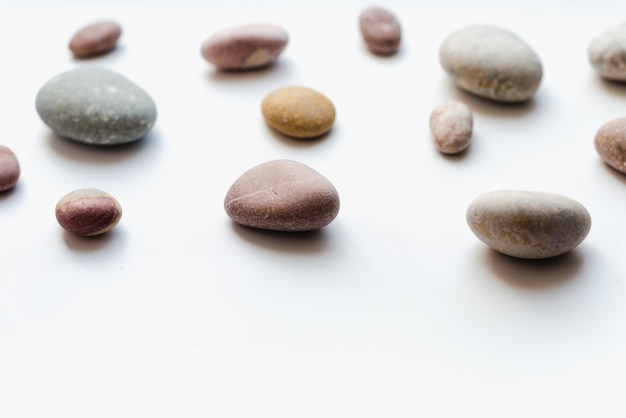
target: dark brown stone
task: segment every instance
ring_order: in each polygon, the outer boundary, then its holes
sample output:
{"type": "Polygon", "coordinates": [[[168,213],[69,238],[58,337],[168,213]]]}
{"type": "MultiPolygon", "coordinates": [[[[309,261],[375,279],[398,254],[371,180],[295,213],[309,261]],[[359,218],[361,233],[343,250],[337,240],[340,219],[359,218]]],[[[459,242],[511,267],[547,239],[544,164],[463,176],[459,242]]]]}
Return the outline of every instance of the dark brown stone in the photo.
{"type": "Polygon", "coordinates": [[[69,44],[70,49],[76,58],[85,58],[106,53],[115,47],[122,31],[120,25],[114,22],[108,21],[100,21],[88,25],[80,29],[72,38],[69,44]]]}

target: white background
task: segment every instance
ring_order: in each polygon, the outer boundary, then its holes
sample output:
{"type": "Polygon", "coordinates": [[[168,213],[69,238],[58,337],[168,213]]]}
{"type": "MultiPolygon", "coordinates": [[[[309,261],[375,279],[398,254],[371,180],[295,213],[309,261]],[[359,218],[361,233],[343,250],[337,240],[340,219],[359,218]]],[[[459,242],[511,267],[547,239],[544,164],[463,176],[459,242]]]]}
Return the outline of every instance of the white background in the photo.
{"type": "Polygon", "coordinates": [[[366,51],[356,21],[366,2],[145,2],[122,0],[106,2],[0,2],[2,62],[0,82],[1,142],[17,154],[23,173],[15,190],[0,195],[0,417],[435,417],[570,416],[623,417],[626,412],[623,396],[626,371],[626,273],[625,241],[626,177],[603,165],[593,146],[593,136],[603,123],[626,114],[626,85],[605,82],[593,74],[585,50],[593,37],[626,17],[626,7],[615,2],[507,2],[397,1],[384,4],[402,21],[403,39],[399,54],[383,59],[366,51]],[[159,111],[156,127],[144,140],[129,146],[96,149],[56,137],[38,118],[33,103],[39,88],[57,73],[83,65],[101,65],[126,75],[153,96],[159,111]],[[505,187],[562,193],[584,204],[594,220],[589,236],[575,251],[556,259],[530,262],[502,256],[487,249],[467,228],[464,212],[473,197],[505,187]],[[301,161],[324,174],[338,188],[342,206],[336,221],[317,233],[281,234],[236,227],[225,214],[222,200],[233,181],[248,168],[279,157],[301,161]],[[456,89],[438,64],[438,47],[449,33],[473,23],[494,23],[515,32],[537,52],[544,65],[544,79],[533,101],[509,107],[477,99],[456,89]],[[216,72],[199,54],[200,44],[216,30],[251,22],[271,22],[286,28],[291,39],[278,64],[264,71],[236,74],[216,72]],[[290,140],[268,129],[261,116],[260,102],[272,89],[293,84],[307,85],[327,95],[337,107],[337,122],[328,136],[310,142],[290,140]],[[98,187],[118,198],[125,212],[118,227],[103,237],[88,239],[67,235],[54,219],[54,206],[64,194],[81,187],[98,187]],[[427,125],[431,109],[448,100],[462,100],[475,111],[473,145],[460,157],[444,157],[435,150],[427,125]],[[76,29],[103,17],[118,20],[124,30],[118,49],[99,59],[75,61],[66,45],[76,29]]]}

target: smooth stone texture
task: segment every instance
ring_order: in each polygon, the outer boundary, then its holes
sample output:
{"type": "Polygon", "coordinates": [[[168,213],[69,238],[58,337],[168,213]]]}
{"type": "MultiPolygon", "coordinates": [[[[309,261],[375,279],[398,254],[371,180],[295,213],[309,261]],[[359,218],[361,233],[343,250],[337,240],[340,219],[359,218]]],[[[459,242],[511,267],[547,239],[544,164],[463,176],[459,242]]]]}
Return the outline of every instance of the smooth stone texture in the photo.
{"type": "Polygon", "coordinates": [[[42,120],[59,136],[94,145],[115,145],[137,140],[145,136],[155,124],[157,113],[156,106],[152,98],[139,86],[127,78],[111,70],[95,67],[84,67],[65,72],[48,81],[40,90],[36,98],[36,109],[42,120]]]}
{"type": "Polygon", "coordinates": [[[602,77],[610,80],[621,81],[626,81],[626,22],[625,22],[608,29],[593,39],[589,45],[588,50],[588,58],[590,63],[596,72],[602,77]]]}
{"type": "Polygon", "coordinates": [[[58,222],[64,229],[71,233],[83,236],[93,236],[102,234],[107,232],[114,228],[120,220],[122,215],[122,210],[118,201],[110,195],[100,190],[91,188],[86,188],[71,192],[61,198],[57,204],[55,210],[55,214],[58,222]]]}
{"type": "Polygon", "coordinates": [[[437,150],[446,154],[456,154],[466,149],[470,144],[473,131],[473,115],[471,109],[463,103],[459,102],[447,102],[434,108],[430,115],[429,124],[437,150]]]}
{"type": "Polygon", "coordinates": [[[330,181],[313,169],[301,163],[290,160],[275,160],[257,166],[247,171],[236,180],[226,194],[224,205],[227,214],[235,222],[242,225],[262,229],[280,231],[309,231],[319,229],[327,225],[335,219],[339,211],[340,201],[337,191],[330,181]]]}
{"type": "Polygon", "coordinates": [[[491,249],[510,256],[526,259],[539,259],[552,257],[566,253],[580,244],[588,234],[591,226],[591,219],[587,209],[575,200],[558,194],[530,191],[503,190],[491,192],[480,196],[470,203],[466,213],[466,220],[473,233],[491,249]]]}
{"type": "Polygon", "coordinates": [[[201,47],[201,54],[206,60],[222,70],[247,70],[260,68],[273,64],[278,58],[288,43],[288,35],[286,31],[276,25],[268,24],[255,24],[230,28],[217,32],[205,41],[201,47]]]}
{"type": "Polygon", "coordinates": [[[621,172],[626,174],[626,117],[622,117],[606,123],[598,130],[594,139],[595,148],[598,153],[606,164],[621,172]]]}
{"type": "Polygon", "coordinates": [[[465,28],[454,33],[445,39],[440,48],[440,61],[443,68],[451,76],[458,87],[466,91],[488,99],[500,102],[521,102],[530,99],[539,87],[543,73],[541,61],[535,52],[522,40],[517,35],[495,26],[479,25],[465,28]]]}
{"type": "Polygon", "coordinates": [[[76,32],[70,41],[69,48],[73,53],[76,58],[86,58],[106,53],[114,49],[122,33],[122,29],[120,25],[111,21],[100,21],[89,24],[76,32]]]}
{"type": "Polygon", "coordinates": [[[401,28],[398,20],[391,12],[383,8],[377,7],[369,7],[362,11],[359,18],[359,25],[362,36],[369,50],[375,54],[388,55],[396,53],[399,47],[401,40],[401,28]]]}
{"type": "Polygon", "coordinates": [[[8,190],[12,188],[17,184],[20,174],[20,167],[17,158],[11,149],[5,146],[0,145],[0,192],[8,190]]]}
{"type": "Polygon", "coordinates": [[[327,132],[332,128],[336,114],[333,103],[324,95],[308,87],[296,86],[290,86],[277,89],[266,96],[262,103],[262,113],[268,125],[287,136],[304,139],[317,137],[327,132]]]}

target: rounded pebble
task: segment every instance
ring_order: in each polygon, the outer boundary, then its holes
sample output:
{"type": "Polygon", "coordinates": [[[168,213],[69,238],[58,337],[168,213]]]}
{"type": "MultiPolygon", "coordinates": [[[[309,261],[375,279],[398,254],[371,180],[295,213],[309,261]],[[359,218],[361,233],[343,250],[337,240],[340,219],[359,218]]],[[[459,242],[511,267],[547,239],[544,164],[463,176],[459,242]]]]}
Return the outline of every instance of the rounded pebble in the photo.
{"type": "Polygon", "coordinates": [[[91,188],[77,190],[69,193],[60,199],[56,206],[55,212],[58,223],[66,230],[71,233],[83,236],[93,236],[102,234],[108,232],[116,226],[122,215],[122,210],[118,201],[110,195],[100,190],[91,188]]]}
{"type": "Polygon", "coordinates": [[[362,36],[369,50],[375,54],[388,55],[396,53],[401,41],[401,27],[396,17],[388,10],[378,7],[369,7],[362,11],[359,18],[359,25],[362,36]]]}
{"type": "Polygon", "coordinates": [[[59,136],[72,139],[84,143],[98,145],[115,145],[137,140],[145,136],[155,124],[157,114],[155,102],[142,88],[127,78],[111,70],[95,67],[83,67],[64,72],[47,82],[39,91],[36,98],[36,109],[42,120],[59,136]]]}
{"type": "Polygon", "coordinates": [[[464,150],[470,145],[473,129],[473,115],[471,109],[463,103],[459,102],[449,102],[437,106],[431,113],[429,121],[430,128],[437,149],[441,152],[447,154],[455,154],[464,150]]]}
{"type": "Polygon", "coordinates": [[[287,136],[304,139],[317,137],[327,132],[332,128],[336,114],[333,103],[325,96],[317,91],[307,87],[297,86],[290,86],[277,89],[266,96],[262,103],[262,113],[268,125],[287,136]]]}
{"type": "Polygon", "coordinates": [[[589,45],[588,50],[588,58],[590,63],[596,72],[602,77],[610,80],[621,81],[626,81],[626,22],[625,22],[608,29],[593,39],[589,45]]]}
{"type": "Polygon", "coordinates": [[[605,163],[617,170],[626,174],[626,117],[622,117],[611,121],[603,125],[597,132],[594,141],[595,148],[605,163]]]}
{"type": "Polygon", "coordinates": [[[0,145],[0,192],[8,190],[15,186],[20,176],[20,167],[16,156],[8,147],[0,145]]]}
{"type": "Polygon", "coordinates": [[[277,59],[288,43],[288,33],[283,29],[273,24],[253,24],[229,28],[216,33],[206,40],[201,47],[201,54],[206,60],[222,70],[243,70],[256,69],[273,64],[277,59]]]}
{"type": "Polygon", "coordinates": [[[480,196],[470,203],[466,213],[467,223],[474,234],[491,249],[510,256],[526,259],[539,259],[553,257],[568,252],[580,244],[588,234],[591,226],[591,218],[586,208],[573,199],[557,194],[541,192],[504,190],[491,192],[480,196]]]}
{"type": "Polygon", "coordinates": [[[122,29],[120,25],[115,22],[109,21],[99,21],[90,24],[82,28],[76,32],[70,41],[69,48],[73,53],[76,58],[86,58],[106,53],[114,49],[122,33],[122,29]]]}
{"type": "Polygon", "coordinates": [[[301,163],[290,160],[274,160],[257,166],[247,171],[236,180],[227,192],[224,202],[225,211],[233,221],[241,225],[275,231],[309,231],[319,229],[327,225],[335,219],[339,210],[340,202],[338,192],[329,180],[313,169],[301,163]]]}
{"type": "Polygon", "coordinates": [[[518,102],[525,101],[531,98],[539,87],[543,73],[541,61],[535,52],[522,40],[517,35],[495,26],[479,25],[465,28],[454,33],[445,39],[440,48],[440,61],[442,66],[452,78],[457,86],[466,91],[485,98],[500,102],[518,102]]]}

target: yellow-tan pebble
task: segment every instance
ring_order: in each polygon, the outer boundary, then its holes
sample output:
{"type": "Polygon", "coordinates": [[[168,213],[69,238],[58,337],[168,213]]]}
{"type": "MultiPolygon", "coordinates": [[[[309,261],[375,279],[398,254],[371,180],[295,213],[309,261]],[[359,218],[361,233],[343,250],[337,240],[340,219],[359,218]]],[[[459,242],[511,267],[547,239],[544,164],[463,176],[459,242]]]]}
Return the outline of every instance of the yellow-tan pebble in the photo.
{"type": "Polygon", "coordinates": [[[276,90],[267,95],[262,103],[262,113],[269,126],[287,136],[304,139],[317,137],[326,133],[332,128],[336,114],[334,105],[326,96],[319,92],[310,88],[301,86],[288,86],[276,90]]]}

